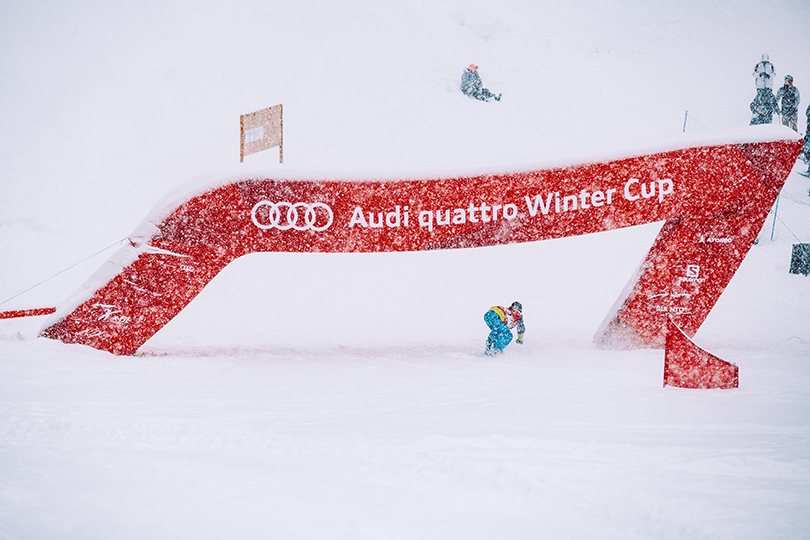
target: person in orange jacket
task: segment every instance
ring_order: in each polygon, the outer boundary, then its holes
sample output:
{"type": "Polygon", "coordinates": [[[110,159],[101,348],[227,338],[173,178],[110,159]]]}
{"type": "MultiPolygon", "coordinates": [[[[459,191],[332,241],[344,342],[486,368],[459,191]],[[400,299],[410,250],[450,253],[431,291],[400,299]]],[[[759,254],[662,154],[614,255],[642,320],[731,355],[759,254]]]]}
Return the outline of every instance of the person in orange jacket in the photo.
{"type": "Polygon", "coordinates": [[[512,341],[513,337],[511,329],[517,327],[517,338],[516,343],[522,344],[525,331],[525,326],[522,314],[522,303],[515,301],[507,308],[496,306],[491,307],[484,315],[484,320],[491,331],[488,337],[486,347],[485,354],[491,356],[498,354],[503,352],[505,347],[512,341]]]}

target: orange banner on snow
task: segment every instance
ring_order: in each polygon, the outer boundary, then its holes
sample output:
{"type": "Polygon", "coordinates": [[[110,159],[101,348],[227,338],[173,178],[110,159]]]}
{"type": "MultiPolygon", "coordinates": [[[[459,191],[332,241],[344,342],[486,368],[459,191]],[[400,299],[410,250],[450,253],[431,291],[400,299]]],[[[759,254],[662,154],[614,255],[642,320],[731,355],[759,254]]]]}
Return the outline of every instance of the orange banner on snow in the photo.
{"type": "Polygon", "coordinates": [[[241,116],[240,121],[241,129],[240,142],[240,162],[244,160],[245,156],[278,146],[279,150],[279,161],[283,164],[283,105],[279,104],[265,109],[241,116]]]}

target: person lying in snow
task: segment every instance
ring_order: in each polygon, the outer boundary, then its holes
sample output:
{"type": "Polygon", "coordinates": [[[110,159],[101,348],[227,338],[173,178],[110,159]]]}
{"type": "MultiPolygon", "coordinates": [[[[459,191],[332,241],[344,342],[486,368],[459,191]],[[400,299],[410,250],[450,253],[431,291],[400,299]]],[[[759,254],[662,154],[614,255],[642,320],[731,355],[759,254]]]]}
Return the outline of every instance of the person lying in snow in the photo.
{"type": "Polygon", "coordinates": [[[504,349],[513,339],[511,328],[517,327],[517,338],[516,343],[522,344],[525,328],[522,312],[522,304],[515,300],[508,309],[498,306],[491,307],[484,315],[484,320],[491,331],[488,337],[486,347],[485,354],[491,356],[502,353],[504,349]]]}
{"type": "Polygon", "coordinates": [[[463,73],[460,88],[463,93],[478,100],[485,101],[493,97],[496,101],[500,100],[502,94],[495,95],[487,89],[482,87],[482,82],[477,70],[479,67],[474,64],[470,64],[463,73]]]}

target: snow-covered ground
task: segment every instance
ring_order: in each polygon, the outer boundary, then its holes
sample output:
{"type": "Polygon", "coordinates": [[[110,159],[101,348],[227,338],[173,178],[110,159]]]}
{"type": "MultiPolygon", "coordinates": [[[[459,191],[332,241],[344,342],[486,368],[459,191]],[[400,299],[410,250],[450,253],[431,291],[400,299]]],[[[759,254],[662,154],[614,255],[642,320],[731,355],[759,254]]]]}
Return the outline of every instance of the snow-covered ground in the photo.
{"type": "MultiPolygon", "coordinates": [[[[254,254],[233,263],[134,357],[117,357],[88,348],[34,338],[44,318],[0,321],[0,538],[639,538],[804,538],[810,530],[810,277],[788,274],[792,243],[810,241],[810,182],[799,162],[749,255],[695,339],[698,345],[740,366],[740,388],[729,392],[662,388],[663,354],[658,350],[614,351],[595,349],[592,335],[648,249],[660,224],[533,244],[440,252],[373,254],[254,254]],[[481,356],[486,308],[521,299],[527,319],[526,343],[495,360],[481,356]]],[[[284,102],[285,165],[274,150],[247,157],[244,168],[385,175],[504,167],[600,153],[745,126],[755,91],[751,70],[764,51],[775,64],[778,82],[789,72],[806,96],[800,107],[800,131],[810,90],[810,6],[803,0],[768,2],[498,2],[439,0],[402,3],[301,1],[295,2],[195,2],[81,3],[3,1],[0,9],[0,310],[58,305],[100,264],[111,249],[22,294],[16,294],[126,237],[162,195],[188,178],[238,170],[238,115],[284,102]],[[478,63],[486,87],[505,95],[500,103],[474,103],[456,90],[462,70],[470,62],[478,63]]]]}

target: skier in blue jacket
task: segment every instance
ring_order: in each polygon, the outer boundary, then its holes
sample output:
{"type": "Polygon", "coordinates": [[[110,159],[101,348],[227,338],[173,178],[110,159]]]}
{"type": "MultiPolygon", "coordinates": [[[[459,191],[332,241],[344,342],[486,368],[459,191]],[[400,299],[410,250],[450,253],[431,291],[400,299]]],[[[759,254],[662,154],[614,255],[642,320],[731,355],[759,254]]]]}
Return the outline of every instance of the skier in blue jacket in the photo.
{"type": "Polygon", "coordinates": [[[470,64],[463,73],[460,88],[463,93],[478,100],[487,101],[492,98],[499,102],[501,94],[495,95],[487,89],[482,87],[482,82],[477,70],[479,67],[474,64],[470,64]]]}
{"type": "Polygon", "coordinates": [[[491,331],[488,337],[486,347],[485,354],[492,356],[503,352],[505,347],[512,341],[513,337],[511,329],[517,327],[517,338],[516,343],[522,344],[525,331],[525,326],[522,314],[522,306],[520,302],[514,301],[508,309],[497,305],[492,307],[484,314],[484,320],[491,331]]]}

